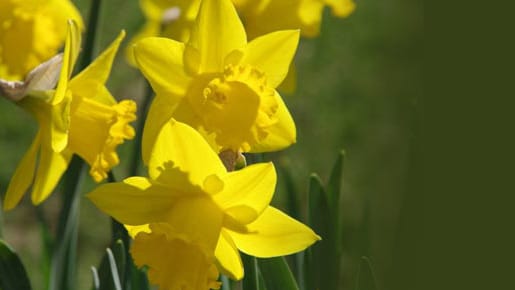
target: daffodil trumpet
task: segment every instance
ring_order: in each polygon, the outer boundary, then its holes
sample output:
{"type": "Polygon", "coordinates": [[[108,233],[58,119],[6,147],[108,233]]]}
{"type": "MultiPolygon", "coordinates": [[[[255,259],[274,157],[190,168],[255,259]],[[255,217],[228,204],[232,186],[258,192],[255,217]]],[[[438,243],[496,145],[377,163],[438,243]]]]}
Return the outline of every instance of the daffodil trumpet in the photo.
{"type": "Polygon", "coordinates": [[[165,38],[150,37],[141,40],[134,45],[134,56],[138,67],[149,81],[156,95],[151,105],[144,129],[142,150],[144,163],[148,162],[150,149],[161,127],[172,117],[191,126],[200,132],[217,152],[231,150],[235,152],[266,152],[279,150],[288,147],[296,141],[296,133],[295,124],[279,93],[274,89],[284,80],[296,50],[299,38],[299,30],[279,31],[262,36],[248,42],[244,28],[230,0],[206,0],[202,2],[188,42],[184,43],[165,38]]]}

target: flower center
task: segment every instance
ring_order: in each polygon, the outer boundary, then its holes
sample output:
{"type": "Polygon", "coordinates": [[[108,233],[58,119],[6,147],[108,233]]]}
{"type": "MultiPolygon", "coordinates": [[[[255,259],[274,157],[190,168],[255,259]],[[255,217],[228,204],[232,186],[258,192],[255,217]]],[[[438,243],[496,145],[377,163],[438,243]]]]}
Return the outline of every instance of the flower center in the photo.
{"type": "Polygon", "coordinates": [[[199,76],[200,83],[193,84],[188,94],[188,99],[193,110],[199,118],[202,127],[209,133],[214,133],[217,144],[226,149],[249,151],[253,144],[257,144],[267,136],[267,129],[277,121],[275,114],[279,105],[275,98],[275,90],[267,85],[265,75],[254,67],[247,65],[227,65],[222,74],[199,76]]]}

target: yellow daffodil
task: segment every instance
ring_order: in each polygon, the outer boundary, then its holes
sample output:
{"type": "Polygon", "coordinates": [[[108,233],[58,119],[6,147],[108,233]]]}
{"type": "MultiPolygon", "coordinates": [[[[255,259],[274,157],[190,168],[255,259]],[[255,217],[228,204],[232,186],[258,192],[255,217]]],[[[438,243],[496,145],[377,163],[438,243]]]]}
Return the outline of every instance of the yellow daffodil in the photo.
{"type": "Polygon", "coordinates": [[[244,21],[247,32],[250,38],[281,29],[300,29],[302,37],[315,37],[319,35],[323,11],[324,7],[329,6],[334,16],[342,18],[346,17],[352,13],[355,8],[355,4],[353,0],[234,0],[244,21]]]}
{"type": "Polygon", "coordinates": [[[81,29],[83,27],[81,15],[69,0],[2,0],[0,3],[0,78],[7,80],[21,80],[28,72],[41,63],[56,54],[63,45],[66,35],[66,25],[67,19],[73,19],[81,29]]]}
{"type": "Polygon", "coordinates": [[[276,173],[272,163],[255,164],[236,171],[228,172],[215,152],[197,131],[185,124],[171,119],[159,130],[155,145],[151,150],[148,171],[150,177],[130,177],[121,182],[102,185],[87,195],[96,206],[127,226],[130,234],[135,238],[131,252],[138,266],[148,265],[150,280],[164,289],[217,289],[219,285],[215,280],[218,274],[216,269],[234,279],[241,279],[244,273],[239,251],[258,257],[269,257],[286,255],[301,251],[320,239],[311,229],[269,205],[274,193],[276,182],[276,173]]]}
{"type": "Polygon", "coordinates": [[[135,65],[133,56],[132,45],[138,41],[146,37],[161,36],[183,41],[187,41],[189,37],[191,27],[197,15],[200,2],[200,0],[140,0],[139,3],[146,20],[144,25],[131,40],[127,48],[126,53],[129,63],[135,65]]]}
{"type": "Polygon", "coordinates": [[[151,106],[145,126],[143,140],[143,159],[147,163],[149,151],[162,125],[171,117],[188,124],[203,133],[207,139],[214,141],[216,149],[249,152],[259,152],[279,150],[293,144],[296,139],[295,125],[281,97],[275,89],[283,80],[287,73],[299,40],[299,32],[295,30],[279,31],[265,35],[247,43],[245,31],[233,5],[229,0],[204,0],[201,5],[189,42],[184,44],[170,39],[152,37],[141,40],[134,46],[134,55],[138,66],[150,83],[156,95],[151,106]]]}
{"type": "MultiPolygon", "coordinates": [[[[32,202],[38,204],[47,198],[54,188],[67,167],[73,153],[78,154],[91,166],[90,175],[98,182],[105,178],[109,170],[119,162],[115,148],[125,140],[133,138],[134,130],[128,123],[135,120],[136,104],[132,101],[127,100],[117,103],[104,85],[108,77],[115,54],[124,36],[123,30],[118,37],[100,56],[78,75],[70,79],[80,46],[80,32],[78,27],[73,21],[69,21],[69,27],[58,84],[55,90],[31,90],[16,103],[36,117],[39,124],[39,130],[32,144],[20,163],[11,180],[5,197],[4,208],[11,209],[15,206],[32,183],[32,202]]],[[[31,87],[30,80],[27,87],[31,87]]]]}

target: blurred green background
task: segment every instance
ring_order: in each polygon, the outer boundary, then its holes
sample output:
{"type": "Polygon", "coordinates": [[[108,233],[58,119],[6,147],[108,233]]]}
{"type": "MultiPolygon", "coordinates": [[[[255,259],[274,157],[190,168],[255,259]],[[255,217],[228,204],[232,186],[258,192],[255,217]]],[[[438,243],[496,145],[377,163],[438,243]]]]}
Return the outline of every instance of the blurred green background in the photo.
{"type": "MultiPolygon", "coordinates": [[[[343,219],[343,267],[340,289],[353,289],[360,256],[368,255],[374,268],[379,289],[393,289],[393,274],[401,211],[405,197],[409,160],[417,102],[421,94],[421,55],[423,8],[421,1],[394,0],[378,1],[357,1],[357,10],[347,19],[336,19],[326,10],[320,37],[301,41],[295,62],[298,76],[296,94],[283,96],[296,122],[298,133],[297,144],[280,153],[265,155],[287,169],[293,177],[300,201],[305,201],[309,174],[316,171],[325,181],[339,151],[344,150],[346,154],[341,212],[343,219]]],[[[36,211],[26,198],[20,207],[2,215],[3,236],[19,253],[29,272],[34,288],[38,289],[42,282],[41,236],[36,211]]],[[[34,120],[14,105],[2,99],[0,103],[0,168],[0,188],[3,193],[18,162],[29,145],[36,129],[34,120]]],[[[81,289],[87,289],[91,286],[90,266],[98,264],[109,242],[110,226],[108,218],[93,207],[89,200],[83,199],[81,210],[81,226],[79,235],[79,264],[81,289]]],[[[123,28],[129,33],[125,43],[144,21],[136,1],[111,0],[104,1],[97,45],[97,52],[104,48],[123,28]]],[[[140,74],[124,62],[123,53],[119,53],[108,86],[117,98],[130,98],[140,101],[145,89],[145,83],[140,74]]],[[[59,194],[55,194],[40,207],[43,214],[53,226],[60,202],[59,194]]],[[[284,172],[280,172],[278,189],[274,203],[284,209],[285,191],[284,172]]],[[[128,160],[122,157],[122,163],[114,172],[119,179],[126,176],[128,160]]],[[[74,1],[86,19],[90,0],[74,1]]],[[[131,141],[121,146],[121,156],[128,156],[133,148],[131,141]]],[[[84,193],[94,186],[91,181],[87,183],[84,193]]]]}

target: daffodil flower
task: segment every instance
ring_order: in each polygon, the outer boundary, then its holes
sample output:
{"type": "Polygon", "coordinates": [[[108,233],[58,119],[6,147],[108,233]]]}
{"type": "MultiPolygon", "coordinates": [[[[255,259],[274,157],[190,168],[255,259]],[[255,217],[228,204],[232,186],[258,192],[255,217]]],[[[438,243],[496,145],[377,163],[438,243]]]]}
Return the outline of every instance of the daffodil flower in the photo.
{"type": "Polygon", "coordinates": [[[190,39],[186,44],[169,39],[150,37],[139,41],[134,48],[134,55],[138,66],[150,83],[156,94],[150,109],[145,125],[142,148],[144,161],[147,162],[150,148],[163,124],[171,117],[188,124],[201,132],[219,151],[226,150],[252,152],[275,151],[291,145],[296,139],[295,125],[281,97],[275,89],[283,80],[287,73],[299,40],[298,30],[279,31],[265,35],[247,43],[246,33],[233,5],[229,0],[204,0],[201,5],[190,39]]]}
{"type": "Polygon", "coordinates": [[[198,12],[200,0],[140,0],[139,3],[146,20],[144,25],[131,40],[126,50],[126,55],[130,64],[135,65],[133,54],[132,45],[138,41],[146,37],[161,36],[182,41],[187,41],[189,37],[191,28],[198,12]]]}
{"type": "Polygon", "coordinates": [[[126,139],[134,138],[134,130],[128,123],[135,120],[136,103],[132,101],[126,100],[117,103],[104,85],[110,73],[112,62],[125,33],[122,31],[116,40],[94,61],[74,78],[70,79],[80,46],[80,31],[75,22],[69,20],[68,33],[58,83],[56,89],[40,90],[29,82],[27,95],[21,97],[17,104],[32,114],[39,123],[39,129],[29,150],[23,157],[10,182],[5,198],[4,209],[14,208],[32,183],[32,202],[39,205],[53,190],[66,169],[73,154],[79,154],[90,166],[90,175],[98,182],[104,179],[111,168],[120,162],[115,148],[126,139]]]}
{"type": "Polygon", "coordinates": [[[301,36],[310,38],[318,36],[320,32],[320,27],[322,20],[323,11],[326,6],[330,7],[333,15],[340,18],[344,18],[350,15],[355,9],[355,4],[353,0],[233,0],[239,11],[245,21],[245,27],[250,38],[281,29],[292,29],[296,28],[301,30],[301,36]]]}
{"type": "Polygon", "coordinates": [[[27,73],[38,65],[56,54],[63,45],[66,37],[66,25],[67,19],[73,19],[82,30],[83,24],[81,15],[71,1],[67,0],[2,0],[0,3],[0,78],[7,80],[21,80],[27,73]]]}
{"type": "Polygon", "coordinates": [[[158,133],[155,145],[151,150],[148,171],[149,177],[130,177],[121,182],[102,185],[87,195],[97,207],[127,226],[134,240],[131,252],[138,266],[148,265],[150,280],[164,289],[217,289],[216,278],[218,274],[216,269],[234,279],[241,279],[244,273],[239,251],[258,257],[270,257],[286,255],[301,251],[320,239],[311,229],[269,205],[274,193],[276,182],[276,173],[272,163],[255,164],[236,171],[228,172],[215,152],[197,131],[186,124],[170,119],[158,133]]]}

